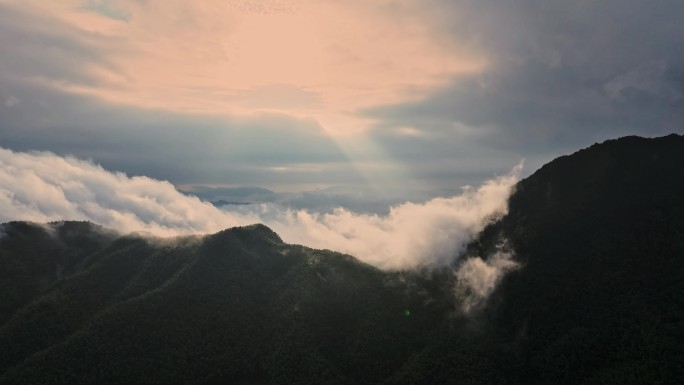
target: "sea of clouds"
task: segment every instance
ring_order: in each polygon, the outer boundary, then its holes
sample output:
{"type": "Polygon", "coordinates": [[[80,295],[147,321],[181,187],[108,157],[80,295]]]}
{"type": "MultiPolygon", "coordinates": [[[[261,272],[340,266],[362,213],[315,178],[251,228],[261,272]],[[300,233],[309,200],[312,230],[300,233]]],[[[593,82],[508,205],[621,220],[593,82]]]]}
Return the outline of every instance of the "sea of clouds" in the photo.
{"type": "MultiPolygon", "coordinates": [[[[342,207],[325,213],[290,208],[277,204],[264,203],[251,205],[216,207],[195,197],[181,193],[171,183],[142,176],[130,177],[122,173],[109,171],[87,160],[60,156],[47,152],[17,152],[0,148],[0,222],[19,220],[42,222],[66,220],[87,220],[123,233],[140,232],[162,237],[191,234],[208,234],[230,227],[263,222],[275,231],[287,242],[348,253],[365,262],[383,269],[409,269],[418,267],[448,265],[462,252],[466,244],[476,236],[488,222],[506,213],[508,197],[519,178],[522,166],[518,165],[508,174],[487,181],[478,187],[465,188],[459,196],[436,198],[420,203],[407,202],[391,207],[386,215],[353,212],[342,207]]],[[[485,259],[471,258],[462,263],[456,276],[474,292],[487,295],[501,275],[511,264],[498,258],[485,259]]]]}

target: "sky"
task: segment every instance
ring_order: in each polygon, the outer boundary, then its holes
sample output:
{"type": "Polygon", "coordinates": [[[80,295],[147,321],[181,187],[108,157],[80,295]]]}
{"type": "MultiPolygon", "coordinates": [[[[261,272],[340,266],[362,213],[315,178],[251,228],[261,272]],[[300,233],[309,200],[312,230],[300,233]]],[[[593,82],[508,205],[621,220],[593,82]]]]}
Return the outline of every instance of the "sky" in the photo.
{"type": "Polygon", "coordinates": [[[373,1],[293,0],[231,1],[129,0],[0,0],[0,147],[15,151],[46,151],[90,160],[110,170],[165,180],[184,190],[206,191],[208,187],[259,187],[282,193],[320,192],[329,200],[344,202],[357,190],[375,201],[421,200],[448,195],[507,172],[525,158],[527,174],[556,157],[600,141],[626,135],[658,136],[684,130],[684,8],[682,1],[541,1],[377,0],[373,1]]]}

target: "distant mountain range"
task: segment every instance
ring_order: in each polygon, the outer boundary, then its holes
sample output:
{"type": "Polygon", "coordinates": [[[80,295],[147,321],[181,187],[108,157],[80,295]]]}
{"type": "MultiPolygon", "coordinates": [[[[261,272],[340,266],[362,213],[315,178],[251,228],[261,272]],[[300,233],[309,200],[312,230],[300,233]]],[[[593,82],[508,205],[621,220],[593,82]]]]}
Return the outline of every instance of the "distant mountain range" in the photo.
{"type": "Polygon", "coordinates": [[[210,202],[213,205],[217,207],[228,206],[234,206],[249,205],[253,203],[248,202],[242,202],[230,201],[222,200],[219,200],[210,202]]]}
{"type": "Polygon", "coordinates": [[[673,135],[653,139],[629,137],[608,141],[554,160],[518,184],[509,201],[509,214],[488,226],[451,267],[395,272],[381,271],[344,254],[284,243],[276,233],[262,225],[232,228],[204,237],[152,239],[134,235],[121,236],[89,222],[3,223],[0,234],[0,384],[594,384],[677,384],[684,376],[684,136],[673,135]],[[514,251],[518,267],[507,274],[486,302],[466,313],[462,308],[469,295],[460,285],[453,271],[466,255],[492,256],[502,242],[514,251]]]}
{"type": "Polygon", "coordinates": [[[219,187],[193,186],[192,191],[186,191],[185,194],[197,197],[218,207],[229,205],[242,205],[266,201],[270,201],[274,200],[276,196],[275,192],[267,189],[256,187],[219,187]]]}

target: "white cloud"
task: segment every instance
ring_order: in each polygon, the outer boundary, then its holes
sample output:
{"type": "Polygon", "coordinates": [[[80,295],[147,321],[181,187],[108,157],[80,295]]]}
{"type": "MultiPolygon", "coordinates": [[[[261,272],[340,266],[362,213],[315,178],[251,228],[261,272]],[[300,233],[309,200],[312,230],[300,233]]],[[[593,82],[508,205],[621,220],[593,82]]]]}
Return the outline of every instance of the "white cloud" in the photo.
{"type": "Polygon", "coordinates": [[[467,312],[483,302],[494,290],[505,273],[520,266],[516,262],[512,260],[513,252],[500,250],[485,259],[478,256],[469,258],[464,261],[455,273],[460,286],[459,288],[463,293],[464,301],[462,305],[464,310],[467,312]]]}
{"type": "Polygon", "coordinates": [[[410,268],[423,265],[440,265],[450,263],[468,242],[495,216],[504,214],[507,209],[507,199],[522,167],[516,167],[511,174],[491,180],[476,189],[466,189],[462,195],[448,198],[436,198],[423,203],[404,203],[391,208],[388,215],[364,214],[355,213],[340,208],[329,214],[318,214],[305,211],[286,211],[278,214],[275,221],[265,221],[286,239],[315,247],[334,249],[354,255],[368,263],[383,268],[393,269],[410,268]]]}
{"type": "Polygon", "coordinates": [[[225,227],[234,226],[250,219],[245,217],[228,216],[212,206],[197,199],[182,195],[170,183],[143,177],[129,177],[121,173],[113,173],[89,162],[69,157],[64,158],[50,153],[17,153],[0,148],[0,221],[27,220],[38,222],[60,220],[88,220],[123,232],[145,231],[162,236],[215,231],[225,227]]]}
{"type": "MultiPolygon", "coordinates": [[[[163,236],[214,232],[229,227],[261,222],[271,227],[288,242],[349,253],[370,264],[387,269],[411,268],[416,266],[447,264],[455,258],[466,243],[476,235],[492,217],[506,212],[508,196],[522,168],[518,166],[509,174],[486,182],[480,187],[467,189],[462,195],[449,198],[438,198],[422,203],[406,203],[392,207],[387,215],[358,214],[341,208],[326,214],[289,209],[270,204],[245,206],[226,211],[179,192],[170,183],[145,177],[129,177],[122,173],[110,172],[91,162],[45,152],[21,153],[0,149],[0,221],[27,220],[39,222],[61,220],[88,220],[122,232],[143,231],[163,236]]],[[[482,281],[472,281],[473,286],[484,293],[491,284],[486,274],[482,281]]],[[[473,270],[487,272],[482,266],[473,265],[473,270]]]]}

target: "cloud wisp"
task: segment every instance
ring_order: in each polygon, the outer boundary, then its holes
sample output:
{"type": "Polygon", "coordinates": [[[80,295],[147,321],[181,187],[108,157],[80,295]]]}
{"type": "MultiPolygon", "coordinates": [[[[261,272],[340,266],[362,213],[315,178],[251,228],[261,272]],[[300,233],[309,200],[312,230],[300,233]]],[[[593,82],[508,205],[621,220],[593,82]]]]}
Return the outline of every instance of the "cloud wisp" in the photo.
{"type": "Polygon", "coordinates": [[[261,222],[272,228],[289,243],[300,243],[311,247],[331,249],[351,254],[365,262],[383,269],[403,269],[424,266],[449,264],[472,238],[493,218],[506,212],[508,197],[521,172],[521,165],[516,166],[511,173],[488,181],[478,188],[466,188],[461,195],[448,198],[437,198],[421,203],[405,203],[392,207],[387,215],[355,213],[341,208],[324,214],[287,208],[272,204],[253,205],[224,210],[178,191],[171,183],[140,176],[130,177],[122,173],[111,172],[91,162],[71,157],[63,157],[47,152],[22,153],[0,148],[0,221],[21,220],[40,222],[62,220],[88,220],[121,232],[147,232],[157,236],[168,236],[216,232],[224,228],[261,222]]]}
{"type": "Polygon", "coordinates": [[[455,273],[458,283],[456,290],[462,301],[461,307],[464,312],[468,313],[478,308],[485,303],[505,274],[510,271],[516,269],[521,266],[513,259],[514,253],[508,248],[499,247],[499,250],[490,255],[485,260],[479,256],[470,257],[462,261],[455,273]]]}

